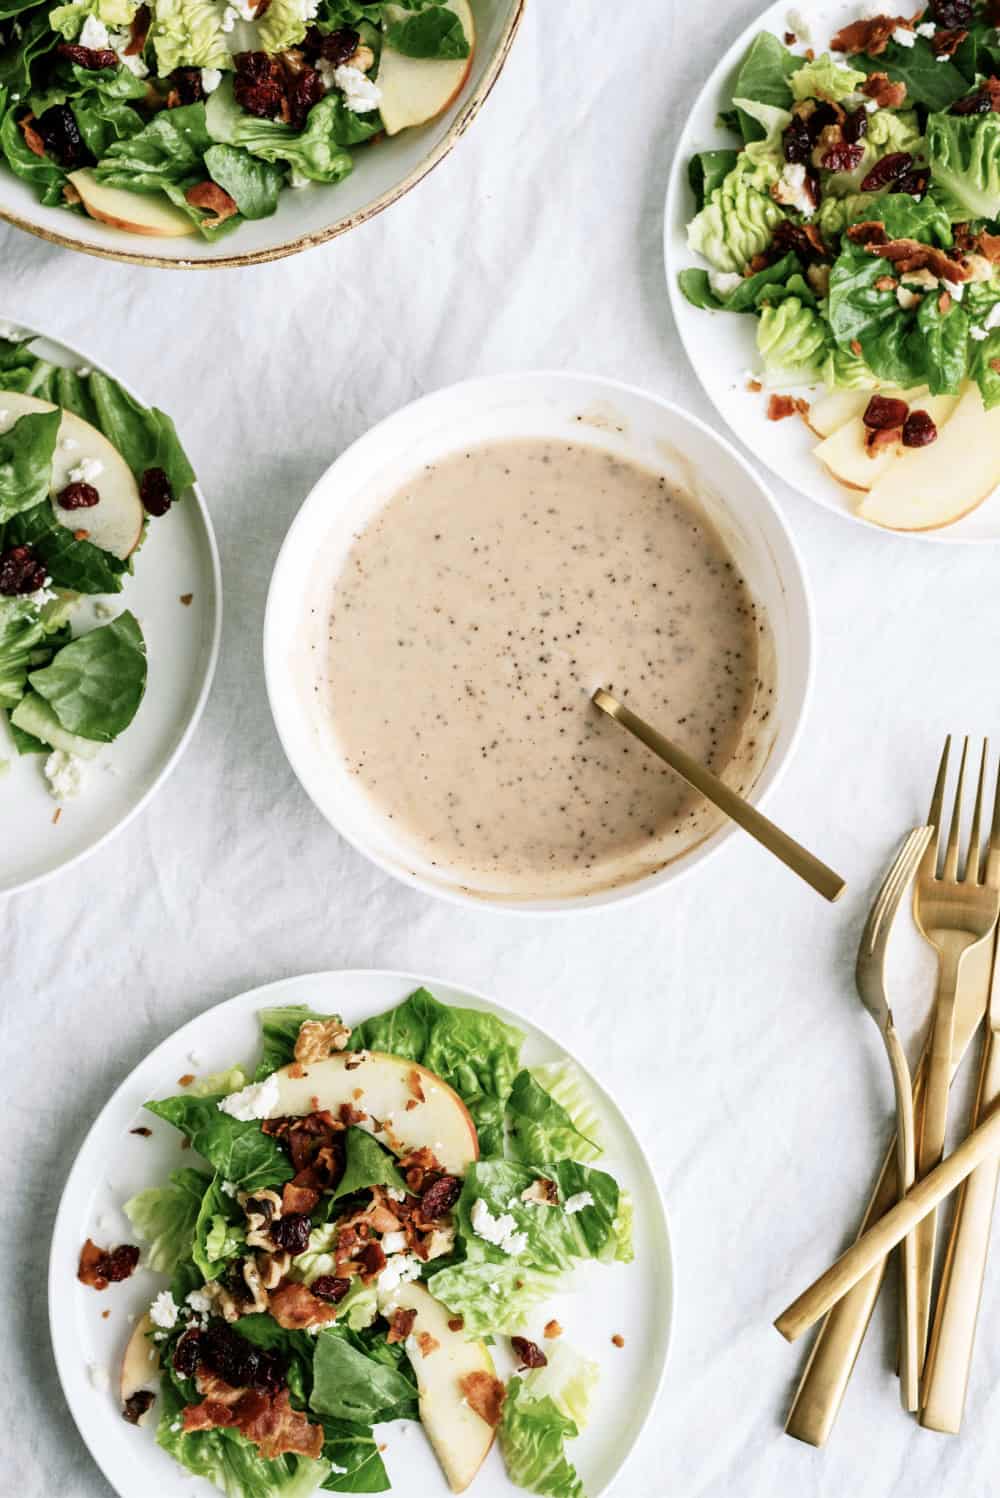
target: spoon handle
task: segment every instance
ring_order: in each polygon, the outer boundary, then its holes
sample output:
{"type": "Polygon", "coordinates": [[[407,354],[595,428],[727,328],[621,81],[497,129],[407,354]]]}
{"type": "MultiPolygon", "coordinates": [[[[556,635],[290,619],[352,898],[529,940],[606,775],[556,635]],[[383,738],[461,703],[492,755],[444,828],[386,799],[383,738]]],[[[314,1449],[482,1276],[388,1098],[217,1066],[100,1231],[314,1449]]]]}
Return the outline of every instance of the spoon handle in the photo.
{"type": "Polygon", "coordinates": [[[598,689],[593,695],[593,703],[628,730],[696,789],[819,893],[831,902],[837,900],[845,888],[845,881],[795,840],[785,833],[724,782],[603,689],[598,689]]]}

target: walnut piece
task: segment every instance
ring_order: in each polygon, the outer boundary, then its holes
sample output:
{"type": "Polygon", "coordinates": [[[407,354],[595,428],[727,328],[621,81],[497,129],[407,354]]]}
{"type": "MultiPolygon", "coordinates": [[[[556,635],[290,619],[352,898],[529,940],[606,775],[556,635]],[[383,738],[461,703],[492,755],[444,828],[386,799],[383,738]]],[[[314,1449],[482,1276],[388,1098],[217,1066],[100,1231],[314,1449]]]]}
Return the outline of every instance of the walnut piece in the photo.
{"type": "Polygon", "coordinates": [[[345,1026],[336,1017],[320,1021],[305,1021],[300,1028],[294,1051],[294,1061],[306,1064],[326,1059],[333,1053],[345,1050],[351,1034],[350,1028],[345,1026]]]}

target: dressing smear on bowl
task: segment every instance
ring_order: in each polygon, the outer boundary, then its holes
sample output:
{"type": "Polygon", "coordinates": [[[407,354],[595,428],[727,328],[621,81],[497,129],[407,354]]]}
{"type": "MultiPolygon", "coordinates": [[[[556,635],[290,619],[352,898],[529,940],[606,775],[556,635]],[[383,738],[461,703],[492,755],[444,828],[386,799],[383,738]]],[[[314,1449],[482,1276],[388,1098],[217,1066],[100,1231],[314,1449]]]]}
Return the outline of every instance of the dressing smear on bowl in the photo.
{"type": "Polygon", "coordinates": [[[598,446],[541,439],[494,440],[419,469],[357,535],[325,601],[320,700],[335,746],[355,784],[390,825],[402,860],[418,872],[487,897],[548,898],[580,895],[638,880],[687,851],[719,826],[719,815],[678,777],[589,703],[591,691],[603,684],[741,790],[751,786],[770,748],[773,689],[768,624],[717,531],[699,507],[661,476],[598,446]]]}

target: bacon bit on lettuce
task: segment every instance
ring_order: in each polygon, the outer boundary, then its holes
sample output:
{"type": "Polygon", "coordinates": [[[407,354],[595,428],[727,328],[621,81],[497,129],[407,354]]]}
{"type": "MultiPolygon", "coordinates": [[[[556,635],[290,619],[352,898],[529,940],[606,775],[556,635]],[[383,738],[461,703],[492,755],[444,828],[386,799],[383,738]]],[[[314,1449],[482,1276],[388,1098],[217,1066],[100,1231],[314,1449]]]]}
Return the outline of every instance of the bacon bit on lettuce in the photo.
{"type": "Polygon", "coordinates": [[[337,1314],[336,1305],[318,1297],[304,1284],[289,1280],[270,1293],[269,1308],[272,1315],[279,1325],[288,1330],[302,1329],[316,1325],[325,1325],[335,1320],[337,1314]]]}
{"type": "Polygon", "coordinates": [[[440,1347],[440,1342],[429,1332],[424,1331],[417,1334],[417,1343],[421,1356],[425,1358],[429,1356],[440,1347]]]}
{"type": "Polygon", "coordinates": [[[871,458],[875,458],[884,450],[895,446],[901,442],[903,435],[903,425],[893,427],[873,428],[866,425],[864,436],[864,444],[867,455],[871,458]]]}
{"type": "Polygon", "coordinates": [[[263,1132],[276,1139],[287,1151],[296,1173],[292,1184],[319,1189],[334,1186],[342,1174],[344,1166],[344,1124],[335,1119],[328,1110],[316,1110],[300,1117],[286,1116],[261,1122],[263,1132]]]}
{"type": "Polygon", "coordinates": [[[202,222],[207,228],[215,228],[238,213],[238,207],[234,199],[217,184],[211,181],[204,181],[185,190],[185,198],[193,206],[205,212],[208,216],[202,222]]]}
{"type": "Polygon", "coordinates": [[[540,1177],[532,1181],[530,1185],[521,1193],[521,1200],[527,1203],[540,1205],[555,1206],[559,1204],[559,1194],[557,1184],[552,1180],[540,1177]]]}
{"type": "Polygon", "coordinates": [[[146,1138],[151,1137],[152,1131],[148,1126],[138,1126],[133,1128],[129,1131],[131,1134],[146,1138]]]}
{"type": "Polygon", "coordinates": [[[809,403],[802,398],[776,394],[772,394],[769,398],[767,413],[768,421],[779,421],[798,414],[806,418],[810,408],[809,403]]]}
{"type": "Polygon", "coordinates": [[[875,290],[884,291],[893,291],[898,287],[899,283],[897,279],[890,275],[883,275],[876,279],[873,285],[875,290]]]}
{"type": "Polygon", "coordinates": [[[992,264],[1000,264],[1000,235],[990,233],[984,230],[976,236],[973,247],[976,253],[980,254],[992,264]]]}
{"type": "Polygon", "coordinates": [[[968,29],[956,28],[944,29],[938,28],[929,42],[936,57],[951,58],[969,34],[968,29]]]}
{"type": "Polygon", "coordinates": [[[905,83],[891,80],[886,72],[873,72],[860,87],[860,92],[875,103],[878,108],[900,108],[906,100],[907,88],[905,83]]]}
{"type": "Polygon", "coordinates": [[[328,1058],[332,1053],[345,1051],[352,1031],[335,1017],[324,1020],[311,1020],[303,1022],[299,1030],[294,1049],[294,1061],[307,1064],[328,1058]]]}
{"type": "Polygon", "coordinates": [[[506,1394],[505,1385],[493,1375],[481,1370],[477,1370],[464,1375],[459,1381],[460,1390],[468,1406],[494,1429],[499,1423],[506,1394]]]}
{"type": "Polygon", "coordinates": [[[393,1311],[390,1321],[390,1328],[386,1338],[388,1345],[404,1342],[411,1333],[417,1312],[415,1308],[404,1308],[400,1307],[393,1311]]]}
{"type": "Polygon", "coordinates": [[[139,1248],[133,1245],[124,1244],[110,1250],[102,1250],[88,1236],[81,1251],[77,1274],[79,1281],[98,1291],[103,1291],[111,1283],[120,1282],[130,1277],[137,1266],[140,1254],[139,1248]]]}
{"type": "Polygon", "coordinates": [[[386,1256],[380,1244],[372,1241],[366,1245],[359,1255],[359,1260],[361,1267],[361,1277],[364,1282],[369,1282],[377,1277],[386,1266],[386,1256]]]}
{"type": "Polygon", "coordinates": [[[288,1182],[282,1188],[281,1209],[282,1215],[297,1214],[309,1214],[320,1200],[320,1193],[317,1189],[288,1182]]]}
{"type": "Polygon", "coordinates": [[[319,1459],[324,1441],[323,1426],[311,1424],[304,1413],[292,1408],[287,1387],[275,1394],[245,1389],[235,1389],[205,1370],[199,1370],[197,1382],[204,1399],[198,1404],[183,1409],[182,1420],[184,1433],[221,1428],[235,1428],[249,1441],[257,1446],[263,1459],[272,1460],[286,1453],[319,1459]]]}
{"type": "Polygon", "coordinates": [[[27,147],[32,153],[41,158],[46,157],[45,145],[40,134],[32,127],[36,117],[30,111],[18,121],[18,127],[22,132],[27,147]]]}
{"type": "Polygon", "coordinates": [[[847,236],[854,243],[862,245],[867,252],[889,260],[900,275],[926,268],[936,277],[956,284],[971,279],[971,269],[962,258],[954,259],[942,249],[910,239],[890,240],[884,225],[879,221],[865,221],[848,227],[847,236]]]}
{"type": "Polygon", "coordinates": [[[912,30],[914,24],[912,19],[881,14],[873,17],[856,21],[842,28],[830,41],[831,50],[849,55],[864,54],[873,57],[883,54],[896,29],[912,30]]]}

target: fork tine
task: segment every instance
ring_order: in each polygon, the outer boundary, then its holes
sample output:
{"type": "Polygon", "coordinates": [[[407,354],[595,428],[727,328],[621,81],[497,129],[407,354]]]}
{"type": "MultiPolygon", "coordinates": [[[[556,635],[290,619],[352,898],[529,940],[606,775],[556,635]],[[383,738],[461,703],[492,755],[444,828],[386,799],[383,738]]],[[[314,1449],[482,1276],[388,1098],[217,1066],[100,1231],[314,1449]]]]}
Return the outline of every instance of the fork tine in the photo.
{"type": "Polygon", "coordinates": [[[950,733],[946,738],[938,769],[927,823],[935,830],[924,853],[920,872],[922,878],[935,877],[941,841],[941,829],[944,795],[951,744],[950,733]]]}
{"type": "Polygon", "coordinates": [[[911,831],[900,850],[876,898],[867,921],[862,943],[862,948],[870,952],[874,951],[883,927],[890,924],[904,892],[912,877],[923,852],[930,831],[926,826],[911,831]]]}
{"type": "Polygon", "coordinates": [[[985,774],[989,745],[988,739],[984,739],[968,848],[964,876],[964,881],[968,883],[979,882],[982,855],[981,843],[982,809],[985,774]]]}
{"type": "Polygon", "coordinates": [[[989,840],[989,851],[991,855],[1000,854],[1000,764],[998,764],[997,780],[994,801],[993,815],[989,840]]]}
{"type": "Polygon", "coordinates": [[[949,882],[957,882],[962,798],[969,740],[967,735],[963,742],[963,747],[947,844],[942,878],[949,882]]]}

